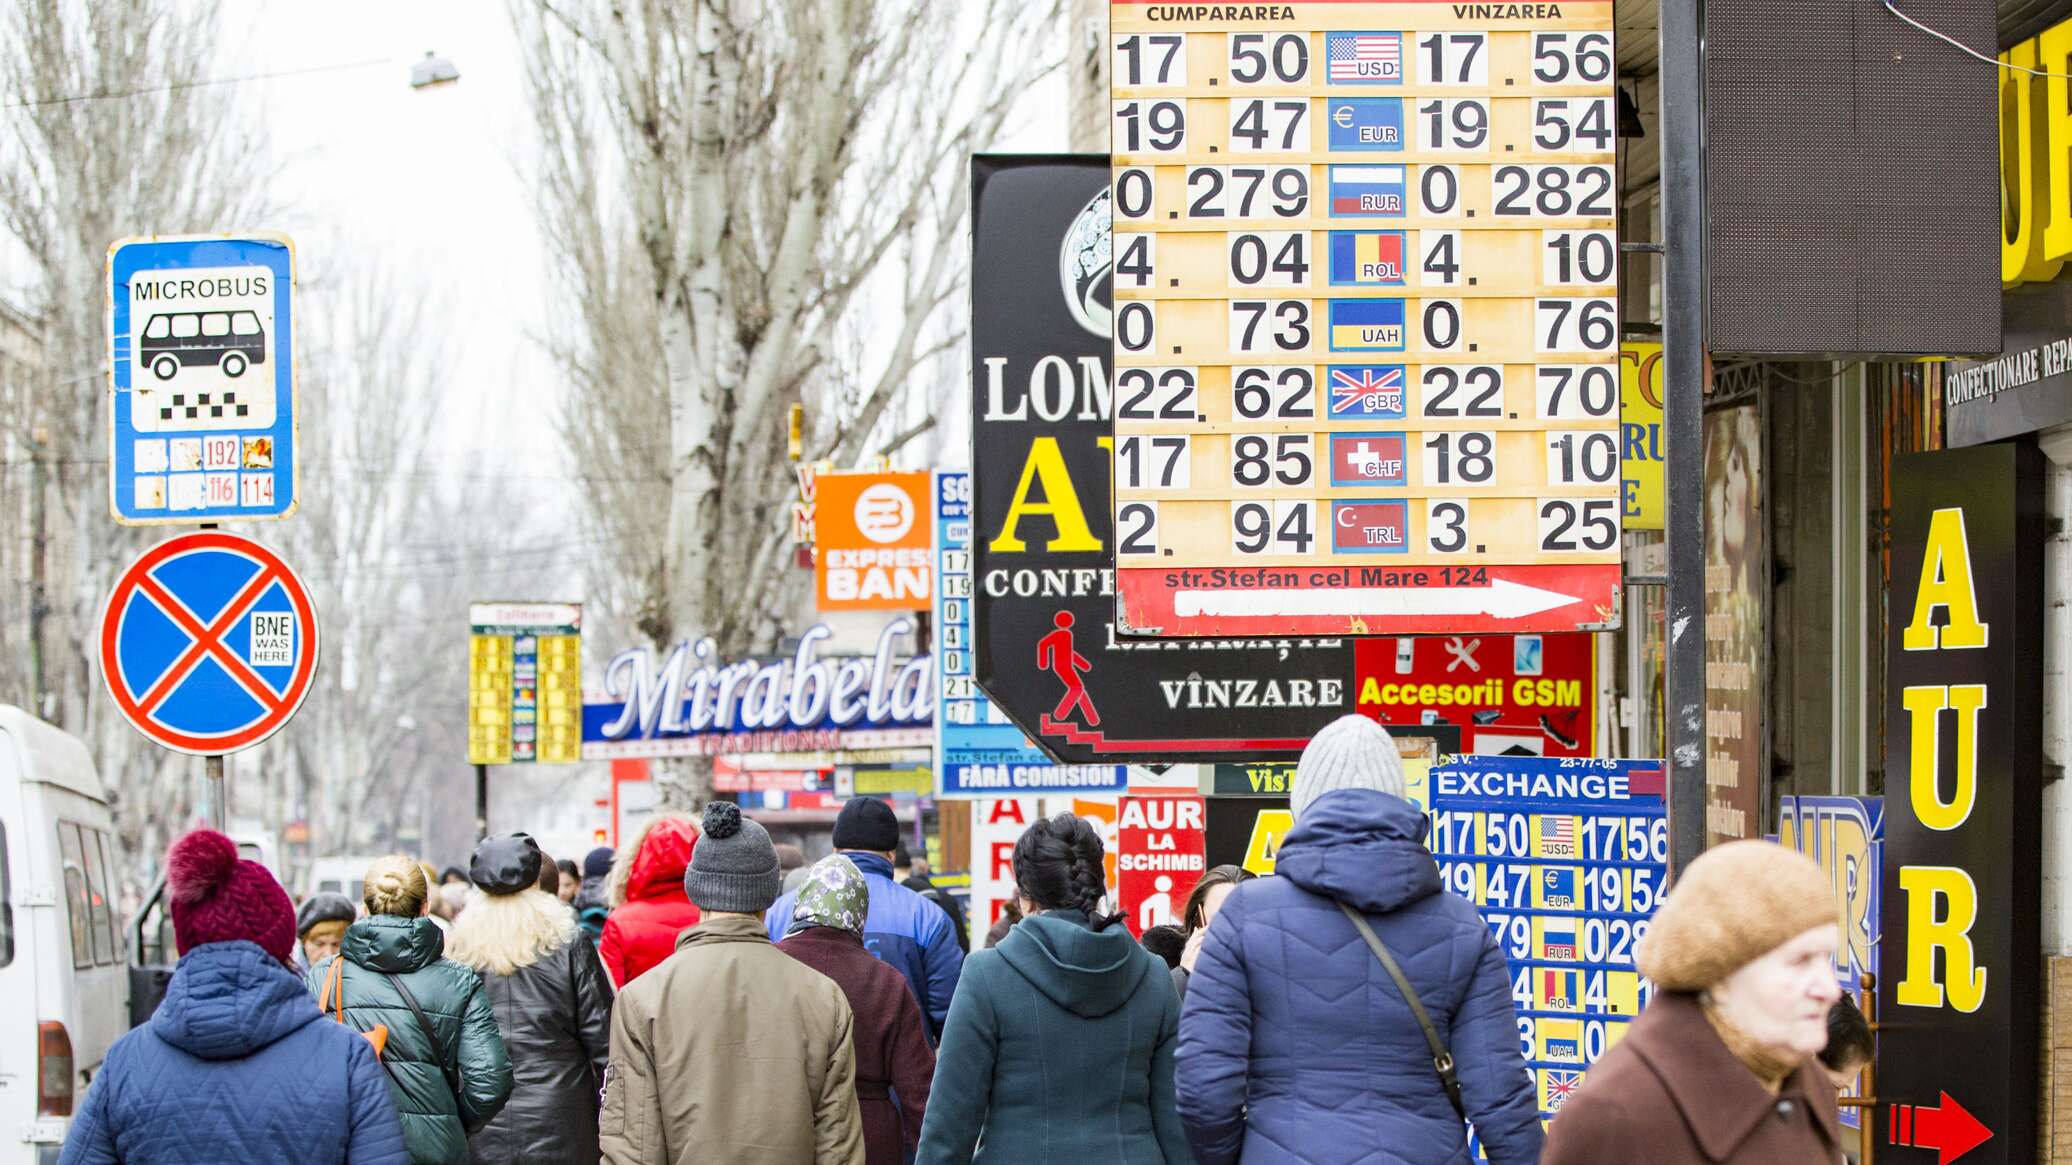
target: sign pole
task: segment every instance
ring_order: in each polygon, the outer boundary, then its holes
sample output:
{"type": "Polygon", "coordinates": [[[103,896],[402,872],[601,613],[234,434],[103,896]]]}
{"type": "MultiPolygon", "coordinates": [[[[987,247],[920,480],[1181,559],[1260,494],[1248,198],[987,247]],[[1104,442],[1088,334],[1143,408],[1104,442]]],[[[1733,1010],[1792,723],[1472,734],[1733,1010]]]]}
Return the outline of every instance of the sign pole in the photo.
{"type": "Polygon", "coordinates": [[[488,837],[488,764],[475,764],[476,792],[476,809],[475,822],[478,842],[488,837]]]}
{"type": "Polygon", "coordinates": [[[1664,397],[1667,576],[1666,693],[1672,871],[1680,871],[1703,851],[1706,837],[1705,722],[1706,685],[1703,397],[1705,346],[1702,256],[1705,207],[1701,126],[1701,0],[1667,0],[1660,11],[1660,125],[1664,200],[1664,397]]]}
{"type": "Polygon", "coordinates": [[[210,826],[219,831],[226,831],[228,826],[227,797],[224,770],[224,755],[213,754],[204,758],[204,774],[205,784],[204,795],[205,813],[210,826]]]}

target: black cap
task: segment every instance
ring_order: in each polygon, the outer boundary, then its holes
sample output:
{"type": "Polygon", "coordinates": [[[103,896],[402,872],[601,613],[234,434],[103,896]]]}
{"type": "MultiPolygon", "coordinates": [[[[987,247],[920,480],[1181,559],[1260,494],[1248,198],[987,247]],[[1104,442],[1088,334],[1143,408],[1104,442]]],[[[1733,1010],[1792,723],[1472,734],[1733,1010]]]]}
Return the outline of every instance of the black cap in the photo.
{"type": "Polygon", "coordinates": [[[832,843],[837,850],[858,850],[883,853],[893,851],[900,843],[899,824],[892,808],[883,801],[873,797],[855,797],[845,803],[839,813],[833,829],[832,843]]]}
{"type": "Polygon", "coordinates": [[[469,876],[474,885],[489,895],[512,895],[538,886],[541,877],[542,853],[537,843],[528,834],[517,832],[486,839],[478,845],[471,859],[469,876]]]}
{"type": "Polygon", "coordinates": [[[327,921],[353,922],[357,916],[357,909],[354,903],[344,895],[331,892],[320,892],[311,896],[297,909],[296,930],[298,937],[304,935],[316,924],[327,921]]]}

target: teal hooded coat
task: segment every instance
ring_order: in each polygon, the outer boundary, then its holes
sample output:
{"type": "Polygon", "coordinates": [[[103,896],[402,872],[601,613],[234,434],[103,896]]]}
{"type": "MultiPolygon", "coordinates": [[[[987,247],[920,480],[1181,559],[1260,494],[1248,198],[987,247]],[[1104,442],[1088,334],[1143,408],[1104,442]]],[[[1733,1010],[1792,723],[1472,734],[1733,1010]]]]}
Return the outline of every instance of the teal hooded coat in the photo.
{"type": "MultiPolygon", "coordinates": [[[[374,915],[351,924],[336,958],[344,959],[341,990],[346,1024],[362,1032],[384,1024],[388,1031],[383,1059],[412,1165],[468,1165],[467,1137],[499,1113],[512,1091],[513,1075],[492,1007],[475,970],[443,957],[444,934],[430,918],[374,915]],[[387,975],[401,978],[435,1030],[426,1032],[387,975]],[[445,1066],[457,1068],[460,1079],[459,1095],[448,1085],[445,1066]]],[[[309,971],[311,992],[320,998],[334,959],[326,958],[309,971]]]]}
{"type": "Polygon", "coordinates": [[[1095,932],[1081,912],[1061,909],[1024,918],[997,946],[970,956],[951,1004],[923,1125],[916,1165],[1039,1165],[1070,1161],[1141,1165],[1193,1165],[1175,1103],[1174,1066],[1180,1008],[1163,961],[1143,950],[1118,922],[1095,932]]]}

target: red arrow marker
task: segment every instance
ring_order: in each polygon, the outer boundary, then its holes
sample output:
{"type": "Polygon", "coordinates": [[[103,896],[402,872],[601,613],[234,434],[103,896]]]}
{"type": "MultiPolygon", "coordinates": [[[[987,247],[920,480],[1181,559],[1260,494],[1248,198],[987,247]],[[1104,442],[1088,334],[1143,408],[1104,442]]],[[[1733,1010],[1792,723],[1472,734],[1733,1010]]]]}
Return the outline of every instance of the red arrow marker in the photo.
{"type": "Polygon", "coordinates": [[[1896,1145],[1933,1150],[1938,1153],[1938,1165],[1949,1165],[1992,1138],[1994,1134],[1946,1092],[1941,1092],[1939,1108],[1931,1108],[1894,1104],[1888,1124],[1889,1140],[1896,1145]]]}

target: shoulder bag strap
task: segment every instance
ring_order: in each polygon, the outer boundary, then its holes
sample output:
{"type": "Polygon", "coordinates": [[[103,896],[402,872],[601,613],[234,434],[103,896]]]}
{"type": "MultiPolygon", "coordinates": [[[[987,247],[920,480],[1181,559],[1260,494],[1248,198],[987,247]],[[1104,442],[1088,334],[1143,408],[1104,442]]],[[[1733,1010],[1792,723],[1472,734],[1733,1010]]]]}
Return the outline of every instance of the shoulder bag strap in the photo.
{"type": "Polygon", "coordinates": [[[400,995],[424,1032],[431,1045],[436,1061],[458,1104],[461,1091],[461,1084],[457,1069],[449,1063],[436,1028],[415,999],[402,978],[392,973],[383,973],[400,995]]]}
{"type": "Polygon", "coordinates": [[[1341,900],[1337,904],[1381,963],[1407,1003],[1424,1036],[1432,1055],[1433,1064],[1449,1100],[1458,1115],[1466,1121],[1462,1092],[1454,1060],[1412,985],[1387,947],[1379,938],[1363,915],[1341,900]]]}

